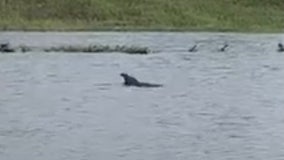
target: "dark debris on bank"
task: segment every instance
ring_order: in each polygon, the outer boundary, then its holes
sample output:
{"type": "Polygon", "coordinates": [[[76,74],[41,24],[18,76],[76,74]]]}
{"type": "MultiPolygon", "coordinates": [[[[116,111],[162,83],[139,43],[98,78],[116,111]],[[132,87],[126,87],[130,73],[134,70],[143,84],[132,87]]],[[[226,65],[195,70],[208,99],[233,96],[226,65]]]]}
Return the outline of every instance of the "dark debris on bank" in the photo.
{"type": "Polygon", "coordinates": [[[0,44],[0,52],[4,53],[19,52],[30,52],[34,51],[53,52],[62,52],[77,53],[75,52],[81,53],[79,52],[88,53],[102,53],[117,52],[131,54],[147,54],[151,52],[149,48],[145,47],[133,46],[117,45],[115,46],[103,45],[99,45],[79,46],[71,46],[73,45],[65,46],[60,46],[44,48],[37,48],[26,46],[13,47],[8,43],[4,43],[0,44]]]}

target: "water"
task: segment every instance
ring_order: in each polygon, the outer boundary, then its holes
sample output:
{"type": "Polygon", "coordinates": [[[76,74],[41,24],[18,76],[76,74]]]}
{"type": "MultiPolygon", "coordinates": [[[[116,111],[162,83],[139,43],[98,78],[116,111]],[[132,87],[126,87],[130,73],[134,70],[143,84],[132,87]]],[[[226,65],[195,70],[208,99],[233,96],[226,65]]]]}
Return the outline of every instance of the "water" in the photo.
{"type": "Polygon", "coordinates": [[[0,54],[0,159],[7,160],[31,159],[52,160],[89,160],[94,159],[111,160],[171,160],[175,159],[184,160],[284,160],[284,154],[284,54],[276,52],[277,43],[284,39],[284,35],[262,34],[184,33],[132,33],[114,32],[84,33],[45,33],[1,32],[0,37],[0,42],[8,41],[13,45],[28,45],[36,47],[75,44],[140,45],[150,47],[153,53],[148,55],[129,55],[121,53],[88,54],[78,53],[28,53],[0,54]],[[164,88],[139,88],[122,86],[121,72],[126,72],[143,81],[163,84],[164,88]],[[199,52],[190,53],[186,51],[197,42],[199,52]],[[226,52],[217,52],[225,42],[231,44],[226,52]]]}

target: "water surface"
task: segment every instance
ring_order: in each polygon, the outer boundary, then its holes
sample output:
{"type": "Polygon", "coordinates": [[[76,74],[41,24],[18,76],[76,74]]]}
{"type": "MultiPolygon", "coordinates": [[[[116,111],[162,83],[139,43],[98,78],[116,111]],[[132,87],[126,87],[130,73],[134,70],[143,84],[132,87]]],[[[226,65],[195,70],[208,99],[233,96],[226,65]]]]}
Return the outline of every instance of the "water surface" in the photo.
{"type": "Polygon", "coordinates": [[[0,42],[9,41],[13,46],[26,45],[37,47],[77,44],[81,45],[92,44],[115,45],[136,45],[150,47],[153,53],[146,55],[129,55],[121,53],[88,54],[78,53],[45,53],[41,52],[4,54],[0,54],[0,159],[10,160],[29,159],[54,160],[89,160],[93,159],[114,160],[189,160],[284,160],[284,54],[276,51],[277,43],[283,41],[284,35],[270,34],[194,33],[141,32],[137,33],[126,32],[100,32],[96,33],[88,32],[69,33],[5,32],[1,32],[0,37],[0,42]],[[143,81],[164,84],[163,88],[139,88],[122,86],[121,72],[126,72],[143,81]],[[197,42],[198,52],[191,53],[186,51],[197,42]],[[229,43],[229,48],[224,53],[217,50],[225,43],[229,43]]]}

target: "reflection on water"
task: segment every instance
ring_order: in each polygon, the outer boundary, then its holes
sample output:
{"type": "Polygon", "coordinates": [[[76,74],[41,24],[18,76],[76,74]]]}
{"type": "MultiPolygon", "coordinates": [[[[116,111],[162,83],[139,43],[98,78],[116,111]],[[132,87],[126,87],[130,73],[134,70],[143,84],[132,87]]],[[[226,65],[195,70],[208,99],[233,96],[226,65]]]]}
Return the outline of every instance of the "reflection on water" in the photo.
{"type": "Polygon", "coordinates": [[[9,41],[14,45],[28,44],[32,46],[48,46],[66,44],[75,44],[92,43],[120,45],[124,44],[149,46],[151,49],[159,52],[148,55],[131,55],[115,53],[103,54],[76,54],[50,53],[0,54],[0,159],[14,160],[23,159],[69,160],[110,159],[121,159],[126,160],[143,159],[192,159],[237,160],[241,159],[260,160],[279,160],[284,159],[284,120],[283,116],[284,110],[284,54],[276,52],[276,44],[281,41],[282,35],[256,35],[205,33],[114,33],[110,32],[88,33],[23,33],[11,32],[1,34],[0,41],[9,41]],[[120,72],[127,72],[144,81],[160,83],[164,84],[164,88],[145,88],[123,87],[120,72]],[[198,42],[198,52],[188,52],[189,47],[198,42]],[[226,43],[231,44],[224,52],[218,52],[219,47],[226,43]]]}

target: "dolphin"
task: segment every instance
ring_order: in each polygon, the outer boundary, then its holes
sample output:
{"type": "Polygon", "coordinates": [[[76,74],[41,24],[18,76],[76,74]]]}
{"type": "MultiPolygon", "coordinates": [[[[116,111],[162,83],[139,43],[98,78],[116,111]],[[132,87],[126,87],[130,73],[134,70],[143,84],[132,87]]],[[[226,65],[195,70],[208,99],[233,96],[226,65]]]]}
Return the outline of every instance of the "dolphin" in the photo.
{"type": "Polygon", "coordinates": [[[129,86],[144,87],[161,87],[164,85],[159,84],[155,84],[143,82],[138,81],[137,79],[125,73],[121,73],[120,76],[122,76],[124,80],[124,84],[125,86],[129,86]]]}

